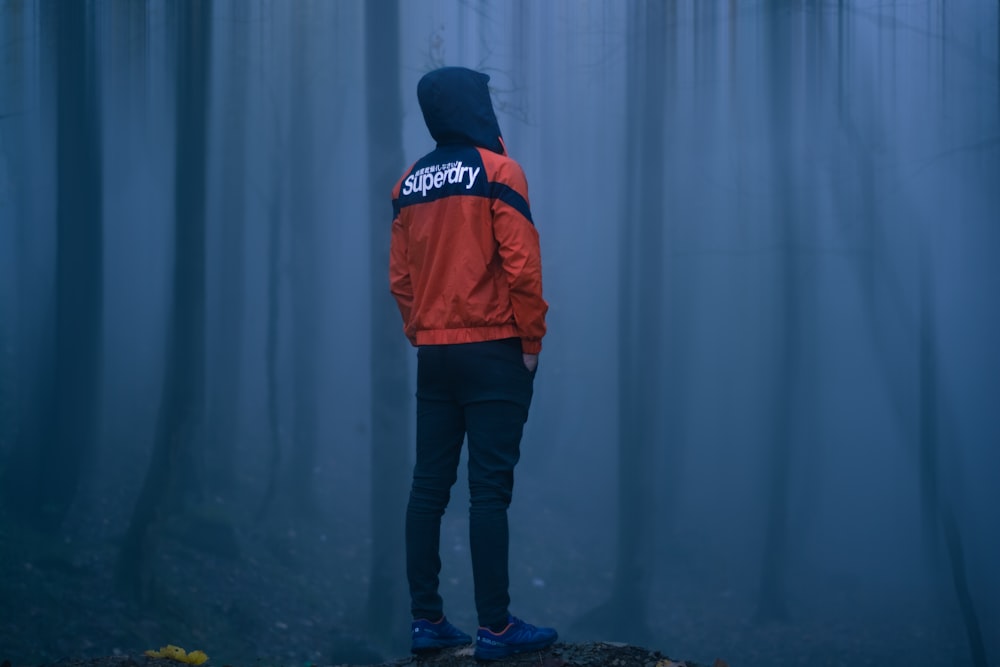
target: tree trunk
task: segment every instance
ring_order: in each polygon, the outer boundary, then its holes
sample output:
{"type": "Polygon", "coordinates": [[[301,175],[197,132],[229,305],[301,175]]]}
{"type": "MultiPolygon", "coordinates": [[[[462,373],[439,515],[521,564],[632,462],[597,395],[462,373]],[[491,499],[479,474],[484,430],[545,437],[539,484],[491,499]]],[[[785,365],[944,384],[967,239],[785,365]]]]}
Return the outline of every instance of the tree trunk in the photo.
{"type": "Polygon", "coordinates": [[[664,156],[666,131],[666,68],[672,64],[664,36],[674,21],[675,3],[638,1],[630,5],[628,27],[626,165],[625,172],[632,175],[623,201],[624,215],[619,245],[618,484],[618,512],[616,566],[611,600],[579,618],[573,630],[580,633],[606,632],[606,636],[641,645],[646,644],[651,637],[648,621],[648,592],[651,580],[654,492],[657,428],[663,394],[660,377],[663,371],[661,311],[665,273],[663,266],[665,213],[663,193],[666,176],[664,156]]]}
{"type": "MultiPolygon", "coordinates": [[[[26,269],[22,249],[25,224],[9,223],[0,227],[0,462],[8,462],[7,457],[20,441],[20,430],[22,426],[21,406],[26,382],[19,359],[24,352],[25,338],[21,333],[26,317],[21,285],[30,283],[23,276],[26,269]]],[[[23,221],[31,218],[24,205],[27,188],[21,187],[27,170],[22,167],[27,143],[26,135],[16,123],[23,115],[22,109],[28,105],[24,62],[29,41],[24,34],[23,2],[8,3],[7,20],[3,23],[0,40],[9,45],[10,66],[0,70],[0,89],[5,91],[4,101],[0,103],[0,219],[8,221],[23,221]]],[[[10,474],[0,474],[0,488],[5,488],[10,474]]],[[[14,499],[2,494],[0,502],[14,499]]]]}
{"type": "Polygon", "coordinates": [[[151,566],[154,530],[170,510],[176,510],[192,485],[197,483],[194,447],[203,416],[204,386],[206,142],[210,60],[211,3],[203,1],[182,3],[177,6],[177,58],[175,192],[175,241],[173,271],[173,302],[169,324],[164,384],[153,451],[149,467],[119,554],[116,576],[120,590],[140,600],[148,600],[153,592],[151,566]]]}
{"type": "Polygon", "coordinates": [[[291,68],[291,95],[289,208],[291,269],[292,361],[293,438],[290,443],[288,460],[284,470],[289,503],[296,516],[316,514],[317,506],[314,469],[317,461],[318,433],[319,353],[321,340],[318,291],[317,287],[322,284],[318,274],[319,264],[318,224],[312,199],[315,158],[313,148],[315,140],[311,134],[315,122],[308,65],[310,61],[310,4],[300,3],[293,6],[291,68]]]}
{"type": "Polygon", "coordinates": [[[663,266],[665,211],[662,189],[665,182],[665,107],[664,68],[666,64],[665,34],[668,8],[675,9],[672,3],[644,2],[632,10],[630,33],[639,42],[631,53],[632,65],[627,79],[630,126],[627,141],[628,174],[638,174],[627,196],[620,260],[619,307],[619,478],[618,483],[619,505],[617,563],[612,603],[614,618],[619,619],[618,633],[627,641],[644,644],[649,636],[647,615],[648,589],[651,579],[652,516],[654,475],[650,462],[654,459],[657,418],[660,412],[662,360],[661,347],[662,334],[661,309],[664,275],[663,266]]]}
{"type": "Polygon", "coordinates": [[[206,463],[217,488],[225,492],[233,486],[233,474],[241,434],[240,405],[242,393],[241,360],[244,346],[245,280],[246,171],[248,59],[246,25],[249,19],[250,8],[244,1],[232,4],[233,19],[236,25],[230,34],[231,43],[225,77],[221,155],[220,193],[221,197],[217,256],[216,305],[209,311],[215,313],[210,328],[213,333],[208,383],[213,389],[209,392],[206,419],[206,442],[210,444],[206,463]]]}
{"type": "MultiPolygon", "coordinates": [[[[872,142],[867,143],[846,104],[838,102],[838,123],[858,160],[846,167],[858,174],[861,193],[860,216],[850,212],[839,217],[847,219],[860,218],[865,236],[864,262],[858,270],[867,323],[883,377],[888,386],[888,395],[905,442],[915,442],[914,456],[920,481],[921,513],[927,549],[934,552],[942,540],[947,556],[950,576],[965,628],[972,664],[981,667],[988,664],[979,618],[967,579],[963,541],[950,495],[941,485],[939,452],[942,433],[956,450],[958,429],[953,426],[954,416],[940,390],[936,338],[934,331],[933,269],[930,258],[930,240],[918,239],[919,312],[906,309],[905,291],[899,277],[888,269],[892,265],[880,225],[878,205],[879,186],[872,142]],[[918,332],[917,349],[918,423],[912,424],[908,382],[893,362],[898,356],[898,342],[890,339],[884,329],[888,318],[908,328],[916,325],[918,332]],[[879,279],[889,298],[880,301],[877,294],[879,279]]],[[[838,15],[839,71],[845,68],[848,15],[841,2],[838,15]]],[[[877,124],[871,134],[881,135],[877,124]]],[[[838,71],[838,81],[844,81],[844,75],[838,71]]]]}
{"type": "Polygon", "coordinates": [[[55,29],[57,92],[57,187],[56,224],[57,238],[54,313],[49,322],[54,330],[52,355],[43,365],[40,408],[36,413],[39,438],[21,440],[3,478],[6,499],[20,517],[46,531],[57,531],[76,499],[86,462],[95,449],[99,425],[103,307],[103,236],[101,135],[94,11],[82,2],[54,4],[50,23],[55,29]]]}
{"type": "MultiPolygon", "coordinates": [[[[268,451],[267,480],[263,497],[256,518],[259,523],[271,512],[278,495],[284,445],[280,396],[279,357],[281,346],[282,287],[283,270],[282,259],[284,248],[283,221],[285,213],[286,178],[284,170],[279,170],[271,179],[266,218],[268,230],[267,254],[268,258],[267,290],[268,298],[265,350],[266,389],[268,436],[268,451]]],[[[277,157],[276,161],[286,160],[287,136],[280,110],[274,109],[274,153],[277,157]]],[[[274,6],[269,3],[268,8],[273,14],[274,6]]]]}
{"type": "MultiPolygon", "coordinates": [[[[264,494],[256,518],[261,522],[271,509],[277,495],[281,465],[281,454],[283,447],[280,402],[279,353],[280,343],[282,255],[282,231],[284,179],[280,174],[274,176],[271,183],[272,190],[267,210],[268,238],[267,250],[268,254],[268,302],[265,349],[268,441],[268,476],[264,494]]],[[[279,132],[276,136],[276,141],[282,142],[279,123],[279,132]]]]}
{"type": "Polygon", "coordinates": [[[766,6],[764,19],[768,29],[768,76],[772,106],[769,110],[770,128],[773,148],[771,162],[778,253],[774,292],[780,299],[773,346],[774,371],[771,392],[770,439],[766,446],[767,476],[764,540],[757,612],[758,620],[784,620],[787,616],[787,600],[784,575],[788,556],[788,517],[794,410],[791,403],[796,400],[795,384],[798,380],[800,359],[799,304],[797,289],[798,270],[795,191],[793,170],[794,150],[792,123],[791,64],[793,60],[790,31],[793,25],[788,16],[791,7],[780,0],[771,0],[766,6]]]}
{"type": "Polygon", "coordinates": [[[964,554],[963,542],[951,501],[943,491],[940,479],[940,438],[942,431],[954,435],[954,429],[945,429],[939,423],[940,407],[937,348],[934,321],[933,272],[927,247],[921,250],[920,277],[919,352],[919,465],[921,498],[926,535],[936,537],[940,526],[940,535],[946,549],[953,588],[965,628],[970,652],[971,664],[975,667],[988,667],[988,662],[980,623],[968,583],[964,554]]]}
{"type": "Polygon", "coordinates": [[[408,344],[400,329],[399,313],[388,290],[388,270],[392,212],[390,199],[391,189],[404,167],[402,143],[402,106],[400,89],[399,28],[399,0],[371,0],[365,4],[366,100],[370,229],[371,349],[371,384],[372,564],[367,603],[367,624],[369,633],[383,644],[400,648],[392,639],[400,636],[396,629],[405,626],[408,607],[403,577],[404,521],[409,480],[406,462],[410,460],[409,423],[411,418],[408,370],[408,344]]]}

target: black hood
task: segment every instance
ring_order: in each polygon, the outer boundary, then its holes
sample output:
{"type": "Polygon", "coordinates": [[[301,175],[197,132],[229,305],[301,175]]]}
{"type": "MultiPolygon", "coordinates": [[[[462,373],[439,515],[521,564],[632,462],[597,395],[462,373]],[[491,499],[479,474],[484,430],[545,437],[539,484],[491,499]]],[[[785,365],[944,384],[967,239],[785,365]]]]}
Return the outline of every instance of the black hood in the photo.
{"type": "Polygon", "coordinates": [[[473,70],[461,67],[445,67],[426,73],[418,83],[417,96],[428,129],[438,145],[473,145],[485,148],[500,154],[506,154],[496,116],[493,108],[488,86],[489,76],[473,70]]]}

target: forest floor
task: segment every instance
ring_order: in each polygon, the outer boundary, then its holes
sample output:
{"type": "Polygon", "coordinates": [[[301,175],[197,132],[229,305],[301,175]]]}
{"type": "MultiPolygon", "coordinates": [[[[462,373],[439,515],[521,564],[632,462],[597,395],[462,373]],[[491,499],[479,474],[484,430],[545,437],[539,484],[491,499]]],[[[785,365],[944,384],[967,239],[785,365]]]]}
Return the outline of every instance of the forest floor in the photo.
{"type": "MultiPolygon", "coordinates": [[[[470,649],[447,650],[431,656],[407,657],[407,645],[375,648],[369,644],[355,610],[364,608],[369,558],[363,539],[334,539],[334,535],[356,535],[360,527],[334,524],[327,519],[240,530],[206,513],[167,523],[155,536],[156,574],[147,584],[147,596],[142,604],[118,593],[114,573],[118,551],[113,516],[79,518],[73,532],[57,537],[39,535],[0,516],[0,667],[47,665],[66,667],[145,667],[179,665],[183,663],[147,657],[143,652],[171,644],[209,654],[207,666],[266,667],[317,665],[382,665],[386,667],[470,667],[477,664],[470,649]]],[[[697,662],[673,662],[662,653],[623,643],[578,641],[579,635],[553,648],[493,664],[508,666],[619,667],[694,667],[697,662]]],[[[539,575],[523,563],[536,562],[542,555],[534,554],[515,567],[519,580],[539,575]]],[[[452,619],[464,626],[475,627],[469,612],[456,611],[452,619]]],[[[448,551],[444,559],[465,562],[468,554],[448,551]]],[[[574,610],[579,602],[549,601],[555,607],[574,610]]],[[[563,628],[563,620],[546,616],[537,620],[563,628]]],[[[458,585],[451,579],[443,582],[445,588],[458,585]]]]}
{"type": "MultiPolygon", "coordinates": [[[[153,559],[140,598],[123,593],[115,575],[122,536],[131,514],[134,489],[94,484],[57,533],[44,534],[13,519],[0,505],[0,667],[42,666],[141,667],[182,663],[151,659],[143,654],[170,644],[208,653],[207,667],[302,667],[310,665],[418,665],[454,667],[476,664],[472,657],[458,650],[419,660],[409,657],[409,619],[404,616],[389,622],[398,631],[376,640],[366,628],[371,564],[370,526],[353,490],[357,485],[346,470],[317,484],[316,512],[278,505],[257,520],[258,507],[209,496],[180,515],[163,520],[149,537],[153,559]]],[[[512,518],[512,611],[535,623],[558,628],[562,644],[502,665],[633,665],[666,667],[672,663],[661,653],[631,644],[600,641],[626,639],[571,629],[571,621],[605,600],[610,574],[595,576],[589,555],[561,556],[544,546],[552,537],[571,544],[573,536],[558,510],[530,497],[526,484],[519,499],[522,507],[547,507],[533,513],[529,522],[512,518]]],[[[442,526],[442,588],[451,621],[469,631],[475,628],[464,492],[458,489],[442,526]]],[[[260,496],[261,479],[244,478],[246,489],[232,498],[260,496]]],[[[398,557],[400,596],[404,594],[402,553],[398,557]]],[[[385,606],[405,611],[405,602],[398,598],[385,606]]],[[[704,641],[711,642],[711,628],[705,627],[704,641]]]]}
{"type": "MultiPolygon", "coordinates": [[[[69,522],[71,528],[58,536],[42,536],[18,526],[0,514],[0,667],[39,665],[72,667],[176,667],[182,663],[149,659],[143,652],[170,644],[208,653],[207,667],[304,667],[312,665],[381,665],[385,667],[471,667],[476,664],[468,651],[455,650],[420,660],[408,656],[408,619],[398,619],[395,646],[374,646],[364,626],[371,558],[364,517],[345,511],[308,519],[280,510],[278,522],[231,521],[232,511],[204,509],[161,526],[154,537],[155,575],[147,583],[147,595],[141,604],[117,592],[114,574],[128,502],[109,493],[69,522]]],[[[731,664],[743,667],[870,667],[896,663],[914,667],[964,663],[967,654],[953,609],[928,607],[920,594],[874,606],[863,594],[838,580],[814,599],[796,596],[794,621],[762,623],[753,620],[751,597],[743,591],[712,587],[698,562],[669,564],[669,570],[685,573],[657,586],[649,602],[649,641],[612,636],[577,622],[605,600],[612,578],[586,547],[566,549],[574,537],[559,519],[567,510],[558,507],[533,514],[531,527],[513,522],[511,572],[513,611],[530,621],[558,628],[561,642],[549,650],[499,664],[518,667],[664,667],[731,664]]],[[[475,628],[464,512],[448,513],[442,535],[443,585],[450,621],[467,630],[475,628]]],[[[984,617],[984,628],[995,628],[994,617],[984,617]]],[[[330,497],[326,507],[351,501],[330,497]]]]}
{"type": "MultiPolygon", "coordinates": [[[[326,664],[356,667],[363,665],[390,667],[479,667],[470,647],[387,661],[347,631],[337,632],[320,618],[330,609],[307,610],[310,603],[302,589],[318,582],[288,581],[284,569],[293,564],[297,534],[287,533],[277,548],[259,535],[253,557],[241,563],[186,546],[171,537],[160,541],[161,574],[149,607],[137,606],[113,595],[113,550],[64,540],[61,544],[33,539],[14,541],[9,526],[0,530],[2,620],[0,624],[0,667],[52,666],[75,667],[178,667],[182,662],[148,657],[143,652],[173,641],[183,642],[191,650],[206,648],[211,660],[207,665],[264,666],[326,664]],[[303,651],[325,634],[327,644],[322,651],[303,651]],[[242,649],[234,644],[234,637],[254,637],[242,649]],[[265,556],[270,551],[293,559],[286,562],[265,556]],[[256,611],[246,593],[259,592],[256,611]]],[[[617,642],[559,643],[549,649],[492,663],[504,667],[698,667],[698,663],[671,660],[660,652],[617,642]]],[[[349,603],[331,589],[337,585],[327,581],[319,587],[332,587],[321,598],[349,603]]],[[[326,553],[332,559],[351,561],[352,553],[326,553]]],[[[312,544],[325,542],[313,535],[312,544]]]]}
{"type": "MultiPolygon", "coordinates": [[[[485,663],[474,660],[472,647],[445,650],[429,655],[415,656],[373,665],[337,665],[332,667],[483,667],[487,665],[499,667],[701,667],[696,663],[688,661],[674,661],[658,652],[619,643],[593,642],[576,644],[558,643],[549,649],[510,657],[502,660],[485,663]]],[[[86,659],[65,659],[52,663],[53,667],[178,667],[186,663],[165,659],[152,658],[144,655],[136,656],[123,655],[86,659]]],[[[712,667],[726,667],[724,662],[718,659],[712,667]]],[[[4,662],[0,667],[12,667],[11,662],[4,662]]]]}

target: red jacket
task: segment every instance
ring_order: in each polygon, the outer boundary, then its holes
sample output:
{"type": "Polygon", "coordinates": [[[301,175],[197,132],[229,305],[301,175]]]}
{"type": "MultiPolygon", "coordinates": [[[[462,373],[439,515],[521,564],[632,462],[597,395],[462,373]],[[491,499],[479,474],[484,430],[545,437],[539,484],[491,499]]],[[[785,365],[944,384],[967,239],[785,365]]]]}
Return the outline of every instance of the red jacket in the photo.
{"type": "Polygon", "coordinates": [[[429,128],[439,146],[408,169],[393,190],[393,216],[390,256],[390,287],[402,315],[405,333],[413,345],[454,344],[520,337],[523,353],[539,353],[546,330],[545,315],[549,305],[543,300],[539,240],[531,217],[525,176],[520,166],[506,154],[492,110],[485,75],[458,68],[446,68],[425,76],[417,93],[429,128]],[[483,111],[483,93],[488,114],[483,111]],[[491,128],[497,127],[490,142],[491,128]]]}

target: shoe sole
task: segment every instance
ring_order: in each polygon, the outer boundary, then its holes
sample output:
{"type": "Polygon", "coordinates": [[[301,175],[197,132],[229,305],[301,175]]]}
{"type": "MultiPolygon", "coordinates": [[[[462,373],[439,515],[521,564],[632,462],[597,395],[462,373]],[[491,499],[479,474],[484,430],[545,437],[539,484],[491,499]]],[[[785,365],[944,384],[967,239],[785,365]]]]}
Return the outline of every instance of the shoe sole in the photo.
{"type": "Polygon", "coordinates": [[[439,651],[443,649],[471,645],[472,641],[457,640],[453,641],[439,641],[432,643],[411,646],[411,653],[419,655],[439,651]]]}
{"type": "Polygon", "coordinates": [[[554,639],[526,645],[519,645],[515,647],[510,647],[482,650],[477,646],[474,657],[478,661],[494,661],[516,655],[544,650],[556,643],[557,638],[552,638],[554,639]]]}

